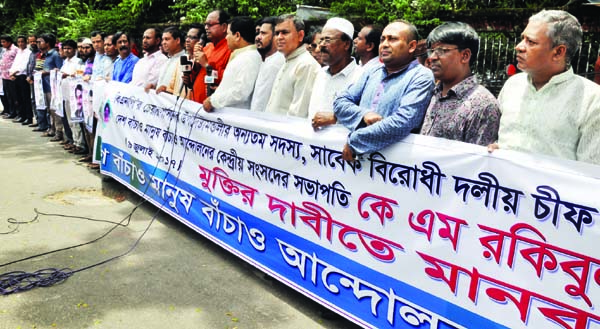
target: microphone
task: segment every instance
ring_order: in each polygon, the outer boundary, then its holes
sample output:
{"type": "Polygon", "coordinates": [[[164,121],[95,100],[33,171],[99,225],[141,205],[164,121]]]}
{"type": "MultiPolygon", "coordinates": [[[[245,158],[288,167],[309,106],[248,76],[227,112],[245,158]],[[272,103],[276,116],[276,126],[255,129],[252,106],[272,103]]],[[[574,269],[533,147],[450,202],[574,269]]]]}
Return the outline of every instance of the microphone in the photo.
{"type": "Polygon", "coordinates": [[[189,58],[185,55],[184,55],[180,57],[180,65],[181,71],[185,74],[190,74],[192,70],[192,62],[187,59],[189,58]]]}
{"type": "Polygon", "coordinates": [[[206,65],[206,74],[204,78],[206,86],[206,91],[207,97],[212,95],[214,91],[213,87],[215,86],[216,75],[217,71],[213,69],[210,65],[206,65]]]}

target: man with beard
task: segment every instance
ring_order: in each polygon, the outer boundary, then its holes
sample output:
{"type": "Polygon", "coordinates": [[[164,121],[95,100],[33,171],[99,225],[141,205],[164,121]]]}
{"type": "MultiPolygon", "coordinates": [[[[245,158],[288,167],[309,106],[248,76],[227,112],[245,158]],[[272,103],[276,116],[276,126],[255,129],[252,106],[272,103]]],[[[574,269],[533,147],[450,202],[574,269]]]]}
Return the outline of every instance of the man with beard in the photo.
{"type": "Polygon", "coordinates": [[[257,50],[261,56],[263,61],[258,74],[254,88],[254,92],[251,103],[250,109],[254,111],[265,111],[266,106],[269,99],[274,82],[278,72],[285,62],[285,58],[282,53],[278,52],[273,39],[277,18],[272,16],[264,18],[258,22],[259,30],[255,38],[257,50]]]}
{"type": "Polygon", "coordinates": [[[211,112],[214,108],[233,107],[247,109],[249,108],[255,82],[262,62],[260,55],[256,50],[254,43],[255,35],[255,25],[253,20],[249,17],[235,17],[230,21],[226,38],[229,48],[232,52],[230,62],[227,66],[223,75],[223,79],[213,95],[205,99],[203,103],[204,111],[211,112]]]}
{"type": "Polygon", "coordinates": [[[113,73],[112,80],[127,83],[131,82],[132,78],[133,70],[139,58],[131,53],[131,42],[128,34],[121,32],[117,32],[113,37],[112,43],[118,51],[119,56],[117,58],[114,63],[113,73]]]}
{"type": "Polygon", "coordinates": [[[308,108],[314,80],[320,68],[320,66],[307,50],[303,43],[305,28],[304,22],[300,18],[293,15],[284,15],[279,18],[275,30],[275,37],[278,51],[284,55],[286,61],[279,71],[277,76],[266,108],[266,112],[300,117],[305,118],[308,116],[308,108]]]}
{"type": "Polygon", "coordinates": [[[144,88],[146,92],[150,89],[155,89],[157,85],[159,76],[162,68],[167,59],[167,57],[159,50],[161,42],[161,32],[156,28],[149,28],[144,31],[142,39],[142,48],[144,52],[144,57],[137,62],[132,73],[132,80],[130,84],[144,88]]]}
{"type": "Polygon", "coordinates": [[[163,51],[167,53],[168,59],[162,66],[158,81],[158,87],[156,91],[158,93],[167,90],[176,71],[176,70],[180,63],[181,56],[185,55],[185,49],[183,48],[185,40],[182,31],[175,27],[169,27],[162,33],[162,45],[163,51]]]}
{"type": "Polygon", "coordinates": [[[326,23],[321,33],[320,46],[321,55],[324,63],[327,65],[320,70],[315,80],[311,97],[308,119],[312,119],[313,129],[325,125],[335,124],[336,120],[333,114],[333,102],[338,94],[345,90],[360,77],[362,70],[351,55],[353,44],[353,39],[354,29],[352,23],[347,20],[342,18],[335,17],[329,19],[326,23]]]}
{"type": "Polygon", "coordinates": [[[467,24],[460,22],[447,22],[435,28],[429,35],[427,39],[427,45],[431,71],[438,82],[424,120],[421,134],[486,146],[497,140],[500,113],[497,101],[490,91],[478,83],[477,76],[472,73],[470,68],[476,61],[479,48],[479,38],[475,30],[467,24]]]}
{"type": "MultiPolygon", "coordinates": [[[[205,21],[205,26],[207,38],[210,42],[204,47],[197,43],[194,50],[194,58],[193,71],[191,75],[191,79],[193,86],[193,90],[190,98],[194,101],[201,103],[208,97],[207,92],[207,81],[209,82],[208,91],[211,94],[220,82],[230,57],[232,51],[228,48],[226,37],[230,15],[224,11],[219,9],[212,12],[208,15],[205,21]],[[207,74],[207,68],[215,78],[213,83],[210,78],[205,81],[207,74]]],[[[184,75],[184,83],[188,84],[187,77],[184,75]]]]}

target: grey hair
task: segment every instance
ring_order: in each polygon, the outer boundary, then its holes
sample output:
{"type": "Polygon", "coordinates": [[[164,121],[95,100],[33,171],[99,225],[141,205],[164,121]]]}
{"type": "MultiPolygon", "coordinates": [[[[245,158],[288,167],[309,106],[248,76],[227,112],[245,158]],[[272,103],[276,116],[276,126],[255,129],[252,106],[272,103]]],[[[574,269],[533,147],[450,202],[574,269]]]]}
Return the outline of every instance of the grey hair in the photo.
{"type": "Polygon", "coordinates": [[[283,23],[284,21],[291,20],[293,23],[297,32],[301,31],[305,31],[305,24],[303,20],[297,16],[290,14],[285,14],[280,16],[279,16],[277,20],[277,24],[283,23]]]}
{"type": "Polygon", "coordinates": [[[583,34],[581,26],[576,17],[565,11],[559,10],[542,10],[529,18],[529,22],[540,22],[548,24],[548,36],[552,42],[552,48],[561,45],[566,45],[566,59],[567,65],[570,65],[572,59],[580,48],[582,43],[582,36],[583,34]]]}

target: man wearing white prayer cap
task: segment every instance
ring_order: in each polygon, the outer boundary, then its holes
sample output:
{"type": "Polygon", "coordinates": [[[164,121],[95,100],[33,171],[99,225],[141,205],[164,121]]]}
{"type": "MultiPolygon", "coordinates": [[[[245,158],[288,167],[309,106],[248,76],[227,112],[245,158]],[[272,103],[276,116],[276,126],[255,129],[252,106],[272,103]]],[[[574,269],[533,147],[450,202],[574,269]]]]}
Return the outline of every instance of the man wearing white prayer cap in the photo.
{"type": "Polygon", "coordinates": [[[316,77],[309,108],[309,118],[315,128],[336,123],[333,113],[333,103],[338,93],[346,89],[360,77],[362,70],[351,55],[353,46],[354,28],[351,22],[343,18],[335,17],[329,19],[322,29],[320,41],[318,40],[325,66],[321,70],[316,77]]]}

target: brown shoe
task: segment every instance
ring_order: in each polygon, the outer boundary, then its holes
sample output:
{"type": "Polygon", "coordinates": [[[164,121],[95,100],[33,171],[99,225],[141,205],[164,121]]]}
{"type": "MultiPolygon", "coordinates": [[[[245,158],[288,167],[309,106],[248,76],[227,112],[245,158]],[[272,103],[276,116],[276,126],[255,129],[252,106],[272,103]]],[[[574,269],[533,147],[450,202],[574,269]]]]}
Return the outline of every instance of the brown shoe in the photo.
{"type": "Polygon", "coordinates": [[[61,136],[56,136],[51,139],[50,138],[50,142],[59,142],[63,140],[61,136]]]}
{"type": "Polygon", "coordinates": [[[78,160],[78,162],[85,162],[90,163],[92,160],[92,156],[90,155],[86,155],[88,156],[83,157],[78,160]]]}
{"type": "Polygon", "coordinates": [[[58,144],[62,145],[65,145],[70,144],[69,141],[65,140],[62,141],[58,144]]]}
{"type": "Polygon", "coordinates": [[[55,137],[55,134],[51,132],[45,132],[47,133],[44,133],[40,136],[43,137],[55,137]]]}
{"type": "Polygon", "coordinates": [[[76,146],[69,142],[67,143],[63,146],[64,149],[68,151],[76,147],[76,146]]]}
{"type": "Polygon", "coordinates": [[[95,163],[89,163],[87,164],[88,168],[92,169],[97,170],[100,168],[100,165],[95,163]]]}

